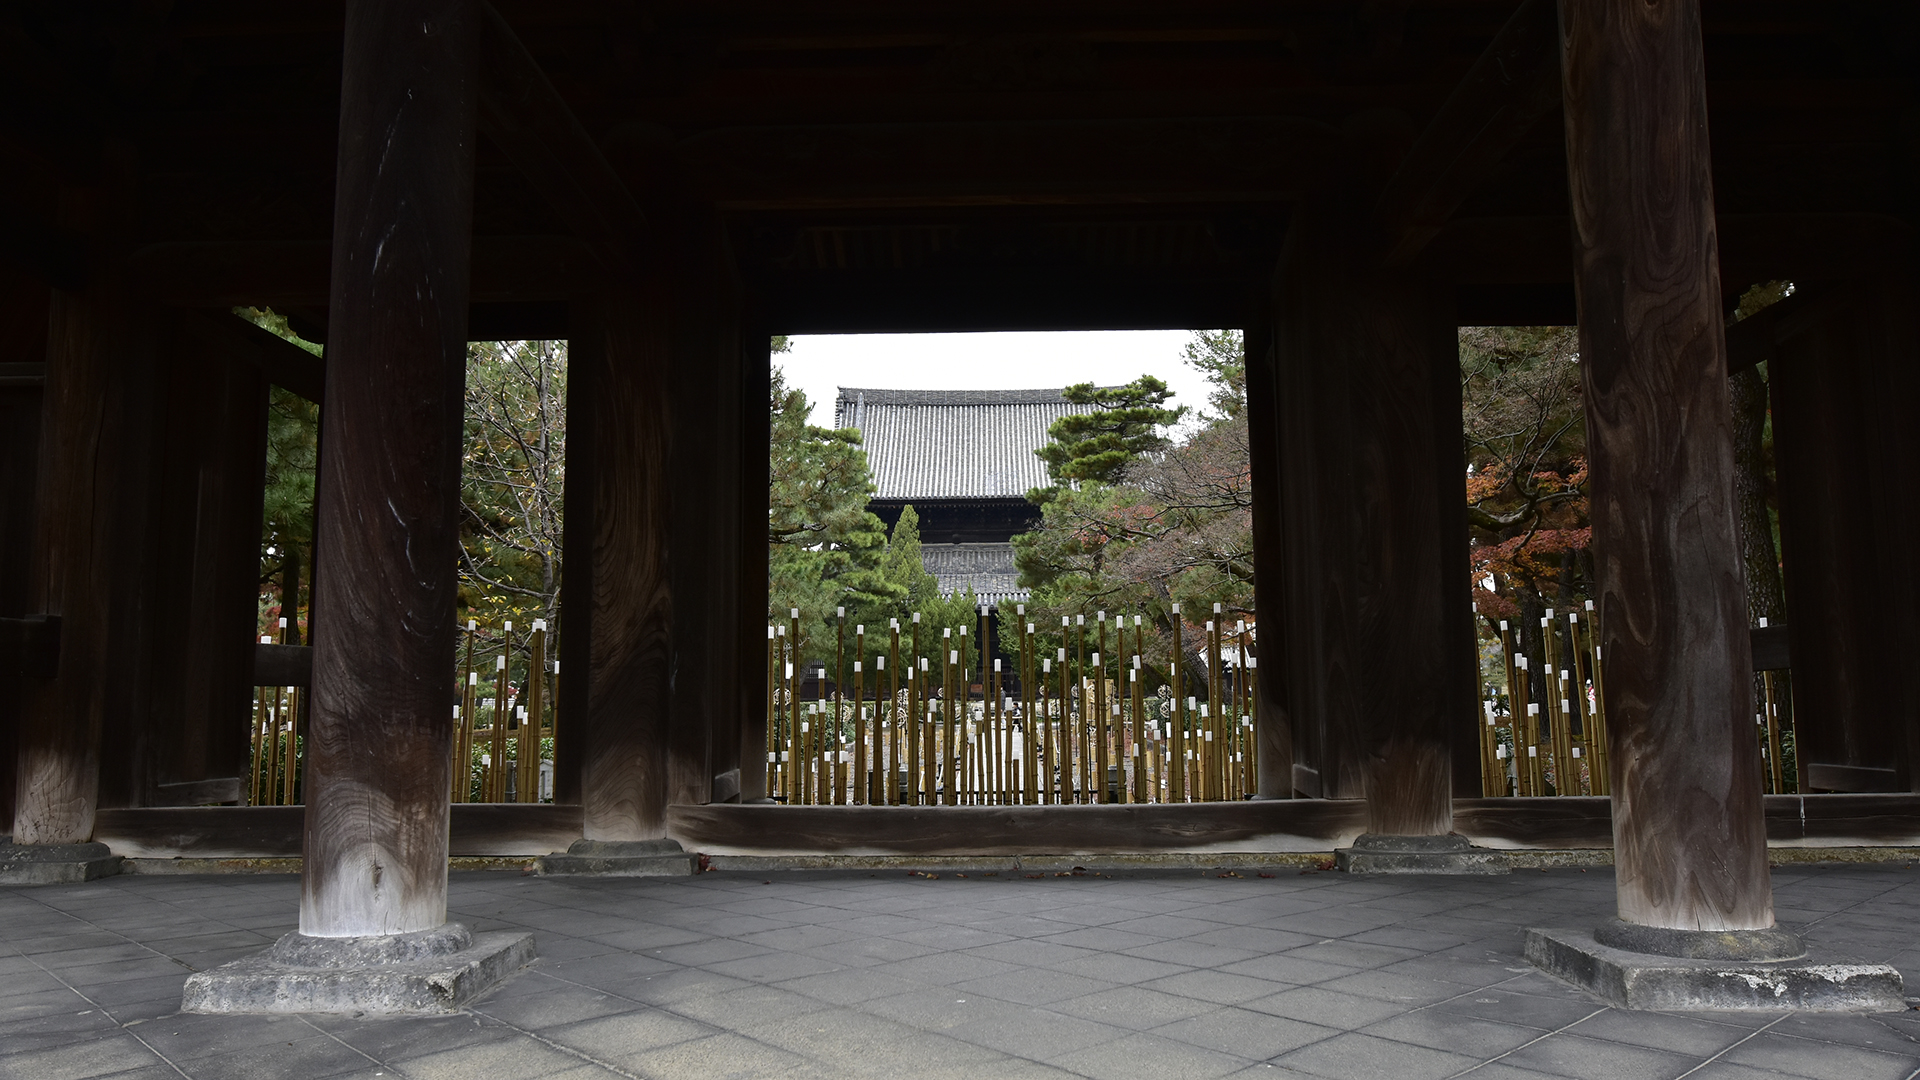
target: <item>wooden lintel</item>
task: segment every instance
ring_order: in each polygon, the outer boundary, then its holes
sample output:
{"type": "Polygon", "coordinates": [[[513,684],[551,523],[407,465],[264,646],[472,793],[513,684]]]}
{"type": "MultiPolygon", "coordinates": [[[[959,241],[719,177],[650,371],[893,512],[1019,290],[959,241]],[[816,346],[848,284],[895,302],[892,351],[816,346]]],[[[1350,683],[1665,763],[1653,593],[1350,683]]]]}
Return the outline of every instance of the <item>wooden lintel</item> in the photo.
{"type": "Polygon", "coordinates": [[[28,678],[51,678],[57,666],[60,648],[61,619],[57,616],[35,615],[23,617],[0,617],[0,675],[28,678]]]}
{"type": "Polygon", "coordinates": [[[312,685],[312,650],[310,646],[296,646],[261,643],[254,646],[253,685],[275,687],[312,685]]]}
{"type": "Polygon", "coordinates": [[[1147,202],[1202,199],[1209,193],[1235,193],[1235,197],[1279,201],[1309,189],[1333,173],[1342,150],[1338,132],[1325,122],[1299,117],[1206,118],[738,127],[704,132],[678,144],[677,156],[686,187],[724,207],[768,209],[777,207],[959,205],[1003,206],[1038,200],[1147,202]]]}
{"type": "Polygon", "coordinates": [[[1779,670],[1791,667],[1790,647],[1787,624],[1779,624],[1767,627],[1755,628],[1749,630],[1754,671],[1779,670]]]}
{"type": "MultiPolygon", "coordinates": [[[[1734,297],[1756,283],[1780,279],[1797,282],[1872,277],[1891,272],[1908,272],[1915,249],[1912,225],[1897,216],[1868,213],[1783,213],[1779,214],[1720,214],[1716,222],[1722,285],[1734,297]]],[[[1573,274],[1571,223],[1563,216],[1454,219],[1440,228],[1419,259],[1421,267],[1459,284],[1504,284],[1570,282],[1573,274]]]]}
{"type": "Polygon", "coordinates": [[[259,370],[267,380],[313,402],[321,402],[324,391],[324,366],[322,360],[288,341],[248,321],[226,312],[187,312],[178,322],[181,333],[197,347],[212,355],[229,356],[259,370]]]}
{"type": "MultiPolygon", "coordinates": [[[[1293,799],[1216,804],[1060,807],[904,808],[747,806],[675,806],[667,814],[670,833],[695,851],[801,854],[1053,854],[1174,851],[1333,850],[1364,828],[1364,807],[1360,802],[1293,799]],[[1004,822],[979,835],[980,825],[1015,813],[1004,822]]],[[[303,806],[116,809],[99,811],[95,837],[118,853],[136,857],[287,857],[299,855],[303,806]]],[[[1920,846],[1920,795],[1889,793],[1765,796],[1765,817],[1771,846],[1920,846]]],[[[1455,799],[1455,830],[1479,846],[1517,850],[1605,849],[1612,845],[1610,802],[1603,797],[1455,799]]],[[[450,851],[453,856],[530,856],[563,849],[581,835],[582,811],[577,804],[453,804],[450,851]]]]}
{"type": "Polygon", "coordinates": [[[1504,157],[1540,119],[1561,105],[1556,6],[1553,0],[1525,0],[1441,107],[1383,189],[1374,209],[1374,223],[1384,246],[1383,263],[1392,266],[1409,265],[1458,208],[1497,168],[1504,157]]]}
{"type": "Polygon", "coordinates": [[[243,799],[241,779],[236,776],[178,783],[163,783],[155,786],[151,801],[154,806],[204,806],[239,803],[243,799]]]}
{"type": "Polygon", "coordinates": [[[1840,314],[1852,302],[1853,292],[1847,289],[1797,286],[1793,294],[1729,326],[1726,331],[1729,376],[1772,358],[1781,346],[1808,329],[1840,314]]]}
{"type": "Polygon", "coordinates": [[[623,261],[647,230],[643,213],[616,172],[504,18],[491,5],[483,5],[481,93],[478,100],[481,129],[512,162],[574,236],[600,249],[607,261],[623,261]]]}
{"type": "MultiPolygon", "coordinates": [[[[185,307],[222,308],[241,306],[325,308],[329,303],[331,242],[299,241],[161,243],[142,248],[129,258],[129,269],[143,296],[158,304],[185,307]]],[[[474,302],[565,300],[604,275],[603,263],[588,244],[567,235],[479,236],[473,239],[471,297],[474,302]]]]}

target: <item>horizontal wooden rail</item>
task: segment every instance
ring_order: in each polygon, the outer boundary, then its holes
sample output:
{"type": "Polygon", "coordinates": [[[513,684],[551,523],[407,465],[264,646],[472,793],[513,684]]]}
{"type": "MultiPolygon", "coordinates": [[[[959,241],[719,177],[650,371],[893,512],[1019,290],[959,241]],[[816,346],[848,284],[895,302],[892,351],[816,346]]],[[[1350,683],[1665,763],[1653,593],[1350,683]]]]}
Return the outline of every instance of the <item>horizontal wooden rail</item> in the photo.
{"type": "MultiPolygon", "coordinates": [[[[668,808],[668,832],[690,849],[715,854],[869,855],[1000,855],[1330,851],[1351,842],[1365,827],[1363,802],[1300,799],[1171,805],[916,807],[685,805],[668,808]]],[[[137,857],[287,857],[301,854],[302,806],[117,809],[100,811],[95,837],[122,854],[137,857]]],[[[1827,794],[1766,796],[1768,840],[1775,847],[1920,847],[1920,794],[1827,794]]],[[[1455,830],[1480,846],[1513,850],[1606,849],[1613,843],[1609,799],[1597,797],[1455,799],[1455,830]]],[[[532,856],[563,849],[581,835],[582,812],[575,804],[457,804],[452,807],[452,856],[532,856]]]]}

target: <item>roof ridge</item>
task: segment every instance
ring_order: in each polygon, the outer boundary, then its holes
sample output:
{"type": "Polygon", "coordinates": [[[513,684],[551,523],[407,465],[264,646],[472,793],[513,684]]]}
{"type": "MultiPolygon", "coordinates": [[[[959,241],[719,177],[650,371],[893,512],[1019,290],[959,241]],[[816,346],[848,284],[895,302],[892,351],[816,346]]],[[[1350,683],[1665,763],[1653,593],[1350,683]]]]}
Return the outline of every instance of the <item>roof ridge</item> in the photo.
{"type": "Polygon", "coordinates": [[[980,390],[927,390],[838,386],[836,405],[853,403],[863,397],[866,405],[939,405],[948,406],[1026,404],[1068,404],[1061,388],[1043,388],[980,390]]]}

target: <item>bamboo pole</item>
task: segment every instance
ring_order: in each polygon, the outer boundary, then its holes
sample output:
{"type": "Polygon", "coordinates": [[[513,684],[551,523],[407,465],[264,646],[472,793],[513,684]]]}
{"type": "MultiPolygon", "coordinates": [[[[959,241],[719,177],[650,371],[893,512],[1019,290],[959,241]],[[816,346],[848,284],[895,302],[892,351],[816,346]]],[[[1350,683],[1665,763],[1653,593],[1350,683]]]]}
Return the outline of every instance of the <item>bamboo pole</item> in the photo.
{"type": "Polygon", "coordinates": [[[1107,629],[1106,614],[1104,610],[1097,612],[1097,650],[1092,654],[1094,707],[1093,711],[1092,797],[1089,802],[1104,803],[1108,801],[1109,791],[1107,782],[1109,763],[1108,735],[1111,729],[1106,690],[1106,657],[1110,655],[1106,642],[1107,629]]]}
{"type": "Polygon", "coordinates": [[[504,625],[501,655],[496,658],[495,697],[491,717],[491,736],[489,744],[488,764],[485,773],[486,801],[490,803],[505,803],[505,761],[507,721],[508,652],[512,623],[508,620],[504,625]]]}
{"type": "Polygon", "coordinates": [[[853,662],[854,698],[853,705],[853,754],[851,803],[858,805],[870,804],[873,784],[868,751],[868,733],[864,709],[864,693],[863,662],[865,655],[864,624],[856,624],[856,658],[853,662]]]}

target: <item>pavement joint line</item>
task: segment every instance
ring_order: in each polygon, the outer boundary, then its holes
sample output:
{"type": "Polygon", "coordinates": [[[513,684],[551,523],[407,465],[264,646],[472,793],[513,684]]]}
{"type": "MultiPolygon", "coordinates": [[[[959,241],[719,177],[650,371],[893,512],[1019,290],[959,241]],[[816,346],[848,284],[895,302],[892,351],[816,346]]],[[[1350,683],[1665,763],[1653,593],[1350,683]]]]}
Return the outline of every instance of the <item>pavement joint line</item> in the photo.
{"type": "Polygon", "coordinates": [[[28,898],[40,904],[48,910],[59,914],[66,918],[82,923],[102,933],[110,935],[179,966],[192,973],[197,970],[190,965],[153,947],[117,931],[112,930],[84,917],[46,903],[40,897],[31,895],[28,898]]]}
{"type": "Polygon", "coordinates": [[[133,1030],[130,1025],[121,1021],[108,1009],[63,978],[15,946],[15,953],[64,986],[114,1023],[120,1030],[133,1038],[185,1080],[193,1080],[176,1063],[133,1030]]]}
{"type": "MultiPolygon", "coordinates": [[[[471,1008],[460,1011],[489,1020],[565,1054],[607,1070],[630,1080],[647,1080],[641,1076],[574,1048],[569,1047],[495,1016],[471,1008]]],[[[689,1039],[664,1045],[670,1046],[682,1044],[693,1040],[689,1039]]]]}
{"type": "Polygon", "coordinates": [[[1724,1048],[1673,1079],[1682,1080],[1698,1072],[1734,1049],[1757,1037],[1785,1020],[1795,1013],[1788,1013],[1773,1020],[1724,1048]]]}
{"type": "Polygon", "coordinates": [[[301,1022],[314,1031],[331,1039],[340,1045],[366,1059],[382,1069],[389,1069],[396,1073],[402,1080],[406,1080],[409,1074],[400,1068],[369,1054],[341,1038],[336,1034],[319,1027],[305,1014],[294,1014],[301,1022]]]}
{"type": "Polygon", "coordinates": [[[1459,1077],[1468,1075],[1486,1066],[1497,1062],[1539,1042],[1565,1032],[1593,1017],[1612,1010],[1612,1006],[1604,1006],[1588,1014],[1559,1028],[1541,1035],[1494,1057],[1449,1076],[1445,1080],[1455,1080],[1459,1077]]]}

